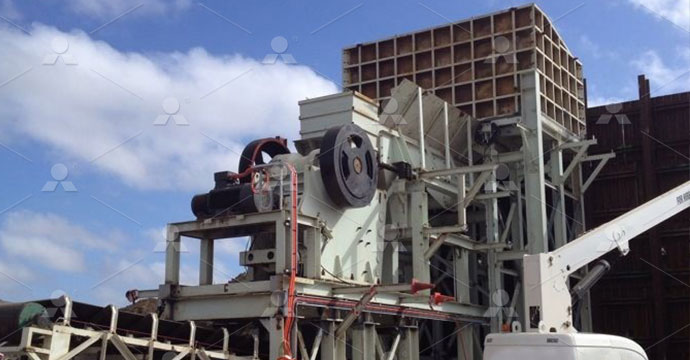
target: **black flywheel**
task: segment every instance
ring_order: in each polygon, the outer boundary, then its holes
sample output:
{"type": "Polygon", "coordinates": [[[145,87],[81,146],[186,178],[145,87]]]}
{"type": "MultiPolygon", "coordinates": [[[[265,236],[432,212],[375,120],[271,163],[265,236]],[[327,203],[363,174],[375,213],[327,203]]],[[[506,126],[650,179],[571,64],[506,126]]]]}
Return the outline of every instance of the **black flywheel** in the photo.
{"type": "Polygon", "coordinates": [[[262,165],[266,163],[264,156],[265,155],[271,158],[277,155],[285,154],[289,154],[290,150],[287,146],[287,140],[279,137],[273,138],[266,138],[255,140],[249,143],[244,149],[239,160],[238,173],[243,175],[240,179],[240,183],[247,183],[251,182],[251,174],[244,174],[243,173],[249,168],[256,165],[262,165]]]}
{"type": "Polygon", "coordinates": [[[319,162],[321,170],[321,176],[329,196],[334,203],[340,207],[362,207],[370,203],[376,191],[378,172],[378,165],[375,151],[366,133],[356,125],[350,124],[331,128],[327,131],[322,140],[319,157],[319,162]]]}

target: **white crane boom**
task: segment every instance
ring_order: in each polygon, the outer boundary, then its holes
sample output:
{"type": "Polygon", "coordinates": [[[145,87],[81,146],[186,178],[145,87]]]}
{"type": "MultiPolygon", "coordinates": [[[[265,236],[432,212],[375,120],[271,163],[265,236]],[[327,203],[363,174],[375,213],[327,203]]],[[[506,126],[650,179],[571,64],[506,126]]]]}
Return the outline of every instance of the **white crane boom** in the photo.
{"type": "Polygon", "coordinates": [[[569,275],[616,248],[624,255],[629,251],[629,241],[644,232],[673,216],[690,207],[690,181],[689,181],[598,227],[586,233],[560,248],[548,253],[524,256],[524,279],[526,295],[525,310],[529,317],[526,327],[528,331],[549,332],[575,332],[572,322],[572,299],[567,283],[569,275]]]}

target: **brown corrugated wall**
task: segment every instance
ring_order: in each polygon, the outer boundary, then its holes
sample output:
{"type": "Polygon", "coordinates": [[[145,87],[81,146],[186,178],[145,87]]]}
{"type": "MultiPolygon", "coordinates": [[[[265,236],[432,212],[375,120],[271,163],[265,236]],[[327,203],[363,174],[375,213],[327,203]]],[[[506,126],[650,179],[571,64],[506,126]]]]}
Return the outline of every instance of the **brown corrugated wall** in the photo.
{"type": "MultiPolygon", "coordinates": [[[[586,200],[587,228],[591,229],[690,179],[690,92],[651,98],[649,81],[642,76],[638,78],[639,100],[587,109],[587,136],[598,138],[598,144],[590,150],[590,154],[616,151],[616,157],[609,162],[587,191],[586,200]]],[[[614,254],[610,257],[615,263],[613,270],[592,289],[593,326],[596,332],[615,334],[632,338],[645,348],[651,359],[690,359],[690,211],[685,211],[631,242],[631,253],[623,259],[614,254]]],[[[583,170],[586,177],[596,164],[586,164],[583,170]]]]}

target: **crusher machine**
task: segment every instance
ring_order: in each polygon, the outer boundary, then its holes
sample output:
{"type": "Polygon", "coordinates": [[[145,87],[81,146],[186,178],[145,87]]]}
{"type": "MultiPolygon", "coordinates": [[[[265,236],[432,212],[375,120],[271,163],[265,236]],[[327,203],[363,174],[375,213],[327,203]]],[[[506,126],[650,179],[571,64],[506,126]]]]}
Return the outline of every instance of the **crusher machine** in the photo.
{"type": "MultiPolygon", "coordinates": [[[[356,92],[346,92],[302,101],[300,105],[300,136],[292,151],[286,139],[273,137],[253,141],[243,150],[237,171],[216,172],[214,188],[191,199],[195,220],[168,224],[164,283],[158,289],[129,291],[128,298],[136,302],[156,300],[156,312],[139,314],[75,303],[63,296],[50,314],[17,324],[14,335],[0,342],[0,352],[11,358],[25,357],[45,360],[78,358],[173,359],[191,358],[256,359],[481,359],[483,338],[490,332],[507,331],[529,322],[524,307],[522,257],[560,247],[582,230],[581,194],[590,182],[579,169],[582,161],[599,161],[598,170],[610,156],[586,157],[587,148],[596,142],[571,132],[540,111],[539,71],[520,73],[520,112],[479,122],[411,82],[404,79],[382,105],[356,92]],[[238,256],[245,272],[234,278],[214,279],[214,249],[218,241],[236,241],[249,238],[249,247],[238,256]],[[181,238],[199,240],[199,284],[180,284],[181,238]],[[72,319],[70,313],[76,309],[80,317],[72,319]]],[[[573,314],[575,324],[587,328],[587,298],[584,294],[573,314]]]]}

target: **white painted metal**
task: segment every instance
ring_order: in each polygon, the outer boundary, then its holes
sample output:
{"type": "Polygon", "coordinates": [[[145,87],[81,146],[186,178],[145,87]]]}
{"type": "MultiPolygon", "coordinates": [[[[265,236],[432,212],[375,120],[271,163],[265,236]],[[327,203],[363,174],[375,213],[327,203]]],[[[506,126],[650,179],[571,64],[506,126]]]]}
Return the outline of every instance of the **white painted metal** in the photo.
{"type": "Polygon", "coordinates": [[[629,251],[628,243],[637,236],[682,211],[690,207],[690,182],[687,182],[620,216],[590,231],[555,251],[532,255],[526,255],[524,259],[524,278],[526,289],[526,299],[525,310],[532,318],[541,320],[528,323],[527,330],[543,332],[575,332],[572,322],[572,310],[571,297],[567,284],[568,277],[576,271],[616,248],[624,255],[629,251]]]}
{"type": "Polygon", "coordinates": [[[489,334],[485,340],[484,360],[528,359],[533,360],[584,360],[605,359],[628,360],[644,360],[648,359],[643,349],[636,343],[626,338],[609,335],[576,333],[571,334],[507,333],[505,334],[489,334]]]}

